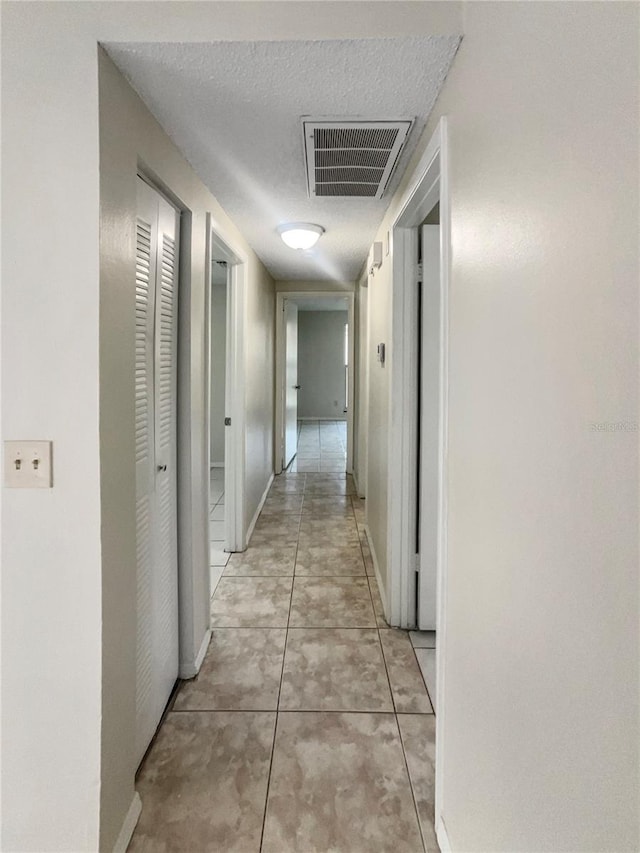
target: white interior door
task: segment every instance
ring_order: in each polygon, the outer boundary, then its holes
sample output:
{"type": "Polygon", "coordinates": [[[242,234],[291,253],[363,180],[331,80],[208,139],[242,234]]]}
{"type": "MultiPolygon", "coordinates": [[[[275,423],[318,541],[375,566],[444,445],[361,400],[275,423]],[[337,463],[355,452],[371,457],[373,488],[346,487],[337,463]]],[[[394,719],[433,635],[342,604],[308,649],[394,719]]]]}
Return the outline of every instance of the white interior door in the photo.
{"type": "Polygon", "coordinates": [[[143,181],[138,179],[137,253],[136,258],[136,342],[135,359],[137,582],[136,715],[136,755],[140,761],[155,732],[178,675],[178,600],[176,474],[177,356],[176,341],[179,215],[171,205],[143,181]]]}
{"type": "Polygon", "coordinates": [[[290,464],[297,452],[297,439],[298,435],[297,416],[298,394],[299,387],[298,382],[298,306],[290,300],[285,300],[284,305],[285,340],[285,379],[284,402],[285,413],[284,424],[284,468],[290,464]]]}
{"type": "Polygon", "coordinates": [[[419,483],[419,564],[418,587],[418,626],[420,630],[436,630],[437,568],[437,550],[439,499],[440,417],[439,407],[440,363],[440,225],[422,225],[422,257],[420,365],[420,414],[419,483]]]}

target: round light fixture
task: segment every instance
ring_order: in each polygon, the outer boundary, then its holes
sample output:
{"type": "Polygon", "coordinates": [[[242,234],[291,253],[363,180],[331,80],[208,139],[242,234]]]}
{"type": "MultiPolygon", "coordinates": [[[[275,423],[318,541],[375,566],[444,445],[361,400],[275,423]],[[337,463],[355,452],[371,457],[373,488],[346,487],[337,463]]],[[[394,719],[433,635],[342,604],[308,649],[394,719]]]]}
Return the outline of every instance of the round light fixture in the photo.
{"type": "Polygon", "coordinates": [[[277,230],[285,244],[293,249],[306,250],[311,248],[316,244],[320,237],[324,232],[324,228],[315,224],[300,222],[280,225],[277,230]]]}

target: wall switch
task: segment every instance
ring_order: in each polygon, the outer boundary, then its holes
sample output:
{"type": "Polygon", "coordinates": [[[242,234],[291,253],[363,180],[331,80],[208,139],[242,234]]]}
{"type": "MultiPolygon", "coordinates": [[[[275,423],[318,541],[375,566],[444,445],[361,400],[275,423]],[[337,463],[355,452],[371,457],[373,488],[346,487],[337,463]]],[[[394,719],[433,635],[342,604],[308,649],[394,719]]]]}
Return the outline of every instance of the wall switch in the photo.
{"type": "Polygon", "coordinates": [[[4,441],[4,458],[5,486],[9,488],[52,488],[52,441],[4,441]]]}

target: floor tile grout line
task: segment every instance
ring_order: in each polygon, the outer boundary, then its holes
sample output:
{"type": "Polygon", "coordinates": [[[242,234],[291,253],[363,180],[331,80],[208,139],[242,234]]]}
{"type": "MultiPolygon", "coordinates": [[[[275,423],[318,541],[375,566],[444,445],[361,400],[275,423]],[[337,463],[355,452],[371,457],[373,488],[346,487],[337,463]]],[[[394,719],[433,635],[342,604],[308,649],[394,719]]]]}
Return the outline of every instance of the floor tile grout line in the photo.
{"type": "MultiPolygon", "coordinates": [[[[365,575],[299,575],[300,579],[329,581],[336,580],[359,581],[366,577],[374,618],[374,624],[360,627],[339,625],[303,626],[296,627],[291,625],[293,597],[296,575],[297,562],[302,536],[301,531],[303,514],[301,511],[298,521],[298,527],[292,575],[241,575],[228,577],[261,579],[265,578],[290,579],[290,598],[286,626],[265,625],[216,626],[216,630],[250,630],[256,628],[267,631],[284,630],[284,643],[281,669],[275,708],[207,708],[175,710],[173,706],[167,709],[171,714],[274,714],[271,747],[259,847],[262,852],[265,843],[266,821],[279,727],[285,721],[280,719],[280,715],[307,714],[344,715],[393,715],[403,756],[405,771],[409,784],[423,850],[428,851],[418,806],[417,794],[411,776],[408,759],[399,719],[404,716],[434,716],[433,713],[398,711],[389,674],[381,632],[389,626],[379,624],[374,598],[374,586],[367,570],[362,541],[357,541],[365,571],[365,575]],[[376,631],[391,700],[391,709],[378,709],[302,708],[280,709],[289,632],[305,630],[324,631],[376,631]]],[[[303,480],[302,507],[306,500],[318,497],[332,498],[337,495],[320,495],[307,492],[307,481],[313,484],[313,475],[300,474],[303,480]]],[[[356,527],[359,531],[354,502],[357,496],[346,494],[351,511],[347,513],[348,517],[354,516],[356,527]]],[[[432,708],[432,703],[413,643],[410,643],[432,708]]],[[[260,543],[256,546],[258,551],[268,547],[270,543],[260,543]]],[[[310,518],[317,518],[312,512],[310,518]]]]}
{"type": "Polygon", "coordinates": [[[398,719],[398,715],[396,712],[395,716],[395,720],[406,771],[415,811],[418,828],[423,847],[424,853],[428,853],[427,846],[423,831],[417,800],[416,794],[411,776],[402,733],[398,719]]]}
{"type": "MultiPolygon", "coordinates": [[[[269,775],[265,803],[261,841],[261,849],[263,844],[272,768],[275,751],[275,744],[277,739],[278,717],[279,713],[356,713],[385,713],[394,715],[401,742],[402,742],[397,716],[398,712],[396,706],[387,664],[381,640],[380,627],[377,623],[372,626],[367,626],[367,630],[373,630],[377,632],[378,643],[387,679],[387,683],[392,704],[392,710],[384,711],[359,710],[323,709],[311,709],[281,710],[280,705],[288,635],[290,626],[293,597],[293,590],[295,583],[298,552],[300,545],[300,534],[304,512],[305,499],[313,499],[314,495],[306,490],[306,476],[303,488],[302,510],[298,517],[298,534],[295,551],[293,575],[283,575],[292,579],[287,624],[285,631],[285,644],[284,648],[277,702],[276,717],[272,747],[269,775]]],[[[365,571],[365,575],[340,575],[336,576],[310,575],[300,577],[328,579],[342,577],[347,579],[366,578],[373,613],[375,618],[375,608],[371,581],[367,574],[362,543],[359,537],[356,543],[359,547],[360,554],[365,571]]],[[[358,533],[360,532],[355,511],[352,494],[348,494],[350,509],[346,514],[338,517],[349,520],[353,519],[358,533]]],[[[409,774],[403,744],[402,747],[405,764],[414,802],[414,808],[417,808],[415,802],[415,795],[409,774]]],[[[331,626],[317,626],[316,630],[332,630],[331,626]]],[[[424,847],[424,839],[422,835],[422,829],[416,811],[422,843],[424,847]]],[[[335,626],[335,629],[344,630],[343,626],[335,626]]],[[[311,511],[310,516],[313,520],[316,516],[311,511]]],[[[306,626],[298,630],[303,630],[314,626],[306,626]]],[[[363,630],[352,627],[353,630],[363,630]]],[[[297,512],[291,514],[296,516],[297,512]]]]}
{"type": "Polygon", "coordinates": [[[388,683],[393,705],[394,714],[398,714],[396,699],[389,672],[389,667],[387,662],[380,632],[381,628],[377,626],[378,641],[388,683]]]}
{"type": "MultiPolygon", "coordinates": [[[[390,692],[394,711],[394,714],[397,714],[397,707],[394,692],[389,673],[389,670],[384,652],[378,619],[376,612],[375,604],[373,600],[373,594],[371,588],[371,584],[367,575],[367,588],[368,588],[375,620],[379,646],[390,692]]],[[[364,552],[361,540],[360,541],[360,545],[363,563],[366,571],[366,563],[364,557],[364,552]]]]}
{"type": "Polygon", "coordinates": [[[432,709],[432,713],[435,715],[435,704],[430,694],[429,688],[427,684],[425,676],[423,672],[416,653],[416,649],[411,642],[411,645],[415,660],[417,666],[429,700],[432,709]]]}
{"type": "Polygon", "coordinates": [[[219,708],[177,708],[167,708],[167,714],[181,714],[194,713],[201,714],[228,713],[293,714],[315,714],[319,713],[334,714],[378,714],[399,717],[406,716],[435,717],[433,713],[417,712],[397,712],[392,709],[387,710],[366,708],[361,709],[317,708],[285,708],[277,710],[273,708],[229,708],[225,707],[219,708]]]}
{"type": "MultiPolygon", "coordinates": [[[[366,624],[345,626],[343,625],[319,625],[310,624],[306,625],[291,625],[288,629],[290,631],[309,629],[318,630],[379,630],[375,624],[366,624]]],[[[241,628],[271,629],[288,630],[286,625],[281,625],[277,626],[271,625],[214,625],[215,629],[233,629],[237,630],[241,628]]]]}
{"type": "MultiPolygon", "coordinates": [[[[276,701],[275,720],[271,753],[267,783],[259,850],[262,851],[266,826],[266,821],[273,764],[275,754],[280,704],[287,646],[295,576],[295,566],[297,558],[299,539],[300,518],[298,524],[298,537],[296,541],[296,548],[294,558],[294,575],[291,576],[291,588],[289,605],[282,657],[282,662],[277,696],[276,701]]],[[[304,500],[304,487],[306,484],[306,476],[303,485],[303,502],[304,500]]]]}
{"type": "Polygon", "coordinates": [[[268,775],[267,780],[267,785],[265,793],[265,797],[263,815],[260,839],[259,851],[262,851],[264,838],[264,834],[266,826],[266,820],[268,804],[269,793],[273,763],[275,751],[278,723],[278,713],[276,709],[274,717],[273,737],[272,741],[268,775]]]}
{"type": "MultiPolygon", "coordinates": [[[[393,715],[397,730],[410,789],[420,836],[424,852],[427,853],[427,849],[419,813],[413,784],[409,770],[404,744],[398,718],[398,710],[395,696],[389,673],[389,669],[386,658],[382,641],[381,633],[381,629],[379,625],[370,581],[367,574],[367,584],[376,621],[376,627],[379,645],[393,707],[394,711],[393,715]]],[[[364,551],[362,545],[362,540],[359,540],[363,562],[366,570],[366,562],[364,558],[364,551]]],[[[431,707],[433,708],[433,704],[427,688],[427,693],[431,707]]],[[[419,666],[416,655],[416,664],[419,666]]]]}
{"type": "Polygon", "coordinates": [[[357,573],[339,575],[317,574],[292,574],[225,574],[224,577],[229,578],[233,577],[240,578],[278,578],[291,577],[296,578],[323,579],[329,580],[332,579],[359,579],[368,578],[367,574],[355,574],[357,573]]]}

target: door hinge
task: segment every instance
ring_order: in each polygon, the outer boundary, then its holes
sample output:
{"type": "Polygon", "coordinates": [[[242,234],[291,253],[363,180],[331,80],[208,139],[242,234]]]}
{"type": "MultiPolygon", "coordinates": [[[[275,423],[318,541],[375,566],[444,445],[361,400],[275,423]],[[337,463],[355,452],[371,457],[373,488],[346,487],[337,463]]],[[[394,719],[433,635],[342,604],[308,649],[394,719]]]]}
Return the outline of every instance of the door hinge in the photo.
{"type": "Polygon", "coordinates": [[[420,570],[420,554],[415,554],[413,558],[414,568],[414,570],[417,574],[420,570]]]}
{"type": "Polygon", "coordinates": [[[224,422],[225,426],[231,426],[231,418],[229,417],[225,417],[224,422]]]}
{"type": "Polygon", "coordinates": [[[417,283],[422,283],[423,279],[423,264],[422,262],[418,262],[416,272],[417,279],[417,283]]]}

